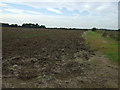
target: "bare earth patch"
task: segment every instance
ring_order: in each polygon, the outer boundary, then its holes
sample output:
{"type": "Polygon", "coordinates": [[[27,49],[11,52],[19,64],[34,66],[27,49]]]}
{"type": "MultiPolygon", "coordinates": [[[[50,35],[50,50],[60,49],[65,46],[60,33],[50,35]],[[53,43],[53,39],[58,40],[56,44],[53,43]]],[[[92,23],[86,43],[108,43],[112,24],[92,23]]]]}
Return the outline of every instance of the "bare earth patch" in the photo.
{"type": "Polygon", "coordinates": [[[85,40],[82,37],[83,31],[67,31],[61,30],[63,31],[57,30],[30,30],[32,29],[19,30],[16,28],[12,28],[16,30],[8,30],[4,27],[3,36],[3,60],[2,62],[3,66],[2,71],[3,69],[2,78],[3,81],[2,86],[4,88],[117,88],[118,86],[118,67],[117,63],[115,63],[109,60],[103,55],[100,53],[93,50],[91,50],[89,46],[85,44],[85,40]],[[25,38],[22,36],[28,35],[28,31],[29,33],[29,37],[25,38]]]}

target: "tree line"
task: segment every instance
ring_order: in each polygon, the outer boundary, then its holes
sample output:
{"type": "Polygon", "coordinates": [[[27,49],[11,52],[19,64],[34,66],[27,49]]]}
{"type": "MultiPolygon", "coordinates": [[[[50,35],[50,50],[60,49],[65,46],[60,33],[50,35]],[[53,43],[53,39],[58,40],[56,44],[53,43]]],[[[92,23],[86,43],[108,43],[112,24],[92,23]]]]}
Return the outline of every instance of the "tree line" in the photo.
{"type": "Polygon", "coordinates": [[[14,24],[2,23],[1,22],[1,26],[4,27],[18,27],[31,28],[46,28],[46,26],[44,25],[39,25],[36,23],[37,24],[27,23],[23,23],[22,25],[14,24]]]}
{"type": "MultiPolygon", "coordinates": [[[[15,24],[1,23],[0,22],[0,27],[17,27],[30,28],[45,28],[47,27],[44,25],[39,25],[37,22],[36,24],[30,23],[24,23],[21,25],[15,24]]],[[[66,30],[90,30],[94,31],[99,30],[105,30],[109,31],[109,29],[99,29],[95,27],[94,27],[90,29],[86,29],[72,28],[67,28],[59,27],[61,28],[57,27],[53,27],[55,28],[46,28],[48,29],[53,29],[60,30],[58,29],[63,30],[61,29],[66,30]]],[[[120,29],[117,30],[120,31],[120,29]]],[[[112,31],[111,29],[110,31],[112,31]]],[[[115,31],[114,29],[113,31],[115,31]]]]}

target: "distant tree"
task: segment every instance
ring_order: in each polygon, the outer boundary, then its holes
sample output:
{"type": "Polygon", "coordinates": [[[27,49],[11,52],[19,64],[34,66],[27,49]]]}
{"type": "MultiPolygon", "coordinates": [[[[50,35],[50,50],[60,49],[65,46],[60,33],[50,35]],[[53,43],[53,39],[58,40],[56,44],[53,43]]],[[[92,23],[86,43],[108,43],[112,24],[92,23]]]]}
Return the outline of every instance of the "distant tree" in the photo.
{"type": "Polygon", "coordinates": [[[38,27],[39,27],[38,23],[37,22],[35,26],[38,27]]]}
{"type": "Polygon", "coordinates": [[[33,24],[29,23],[26,23],[22,24],[22,27],[26,27],[29,28],[33,26],[33,24]]]}
{"type": "Polygon", "coordinates": [[[0,27],[2,27],[2,23],[0,23],[0,27]]]}
{"type": "Polygon", "coordinates": [[[29,23],[25,23],[21,25],[23,26],[21,27],[33,28],[40,28],[38,27],[43,28],[45,28],[45,26],[41,25],[43,26],[39,26],[36,22],[36,24],[29,23]]]}
{"type": "Polygon", "coordinates": [[[94,27],[95,28],[90,29],[93,31],[96,31],[98,29],[94,27]]]}
{"type": "Polygon", "coordinates": [[[40,26],[39,27],[38,23],[34,24],[33,25],[34,28],[39,28],[40,26]]]}
{"type": "Polygon", "coordinates": [[[39,26],[38,23],[34,24],[30,23],[24,23],[20,26],[21,25],[13,24],[9,25],[8,23],[0,23],[0,26],[5,27],[20,27],[33,28],[46,28],[46,26],[44,25],[39,26]]]}
{"type": "Polygon", "coordinates": [[[18,27],[18,25],[16,24],[11,24],[10,27],[18,27]]]}
{"type": "Polygon", "coordinates": [[[7,23],[2,23],[2,27],[9,27],[9,24],[7,23]]]}
{"type": "Polygon", "coordinates": [[[46,28],[45,25],[41,25],[40,28],[46,28]]]}
{"type": "Polygon", "coordinates": [[[23,25],[22,23],[22,27],[26,27],[28,26],[24,23],[23,25]]]}

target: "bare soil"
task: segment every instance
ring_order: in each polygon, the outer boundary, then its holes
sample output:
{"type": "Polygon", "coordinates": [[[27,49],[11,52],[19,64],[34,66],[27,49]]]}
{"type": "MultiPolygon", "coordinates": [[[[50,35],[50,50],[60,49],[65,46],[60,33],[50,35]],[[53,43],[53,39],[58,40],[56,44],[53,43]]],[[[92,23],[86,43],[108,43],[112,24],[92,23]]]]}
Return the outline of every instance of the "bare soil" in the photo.
{"type": "Polygon", "coordinates": [[[2,52],[3,56],[2,57],[2,66],[3,64],[2,71],[2,87],[5,88],[118,88],[118,64],[109,60],[102,54],[96,51],[90,49],[90,46],[86,44],[85,40],[82,36],[84,32],[85,31],[65,30],[34,29],[26,28],[3,28],[3,32],[2,43],[3,43],[2,52]]]}

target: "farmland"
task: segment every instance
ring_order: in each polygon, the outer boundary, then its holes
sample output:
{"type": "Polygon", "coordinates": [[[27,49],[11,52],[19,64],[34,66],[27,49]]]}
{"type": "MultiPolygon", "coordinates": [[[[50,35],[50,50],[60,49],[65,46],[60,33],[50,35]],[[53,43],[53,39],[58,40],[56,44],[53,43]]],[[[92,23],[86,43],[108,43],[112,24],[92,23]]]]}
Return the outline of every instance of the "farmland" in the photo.
{"type": "Polygon", "coordinates": [[[3,66],[2,70],[3,79],[2,77],[3,83],[3,85],[2,83],[3,88],[117,88],[118,86],[118,64],[108,58],[102,53],[90,47],[93,47],[87,43],[85,39],[87,36],[84,35],[86,31],[82,30],[60,30],[50,29],[28,28],[23,28],[17,27],[19,28],[9,27],[3,27],[2,34],[2,46],[3,44],[2,51],[2,62],[3,66]]]}

